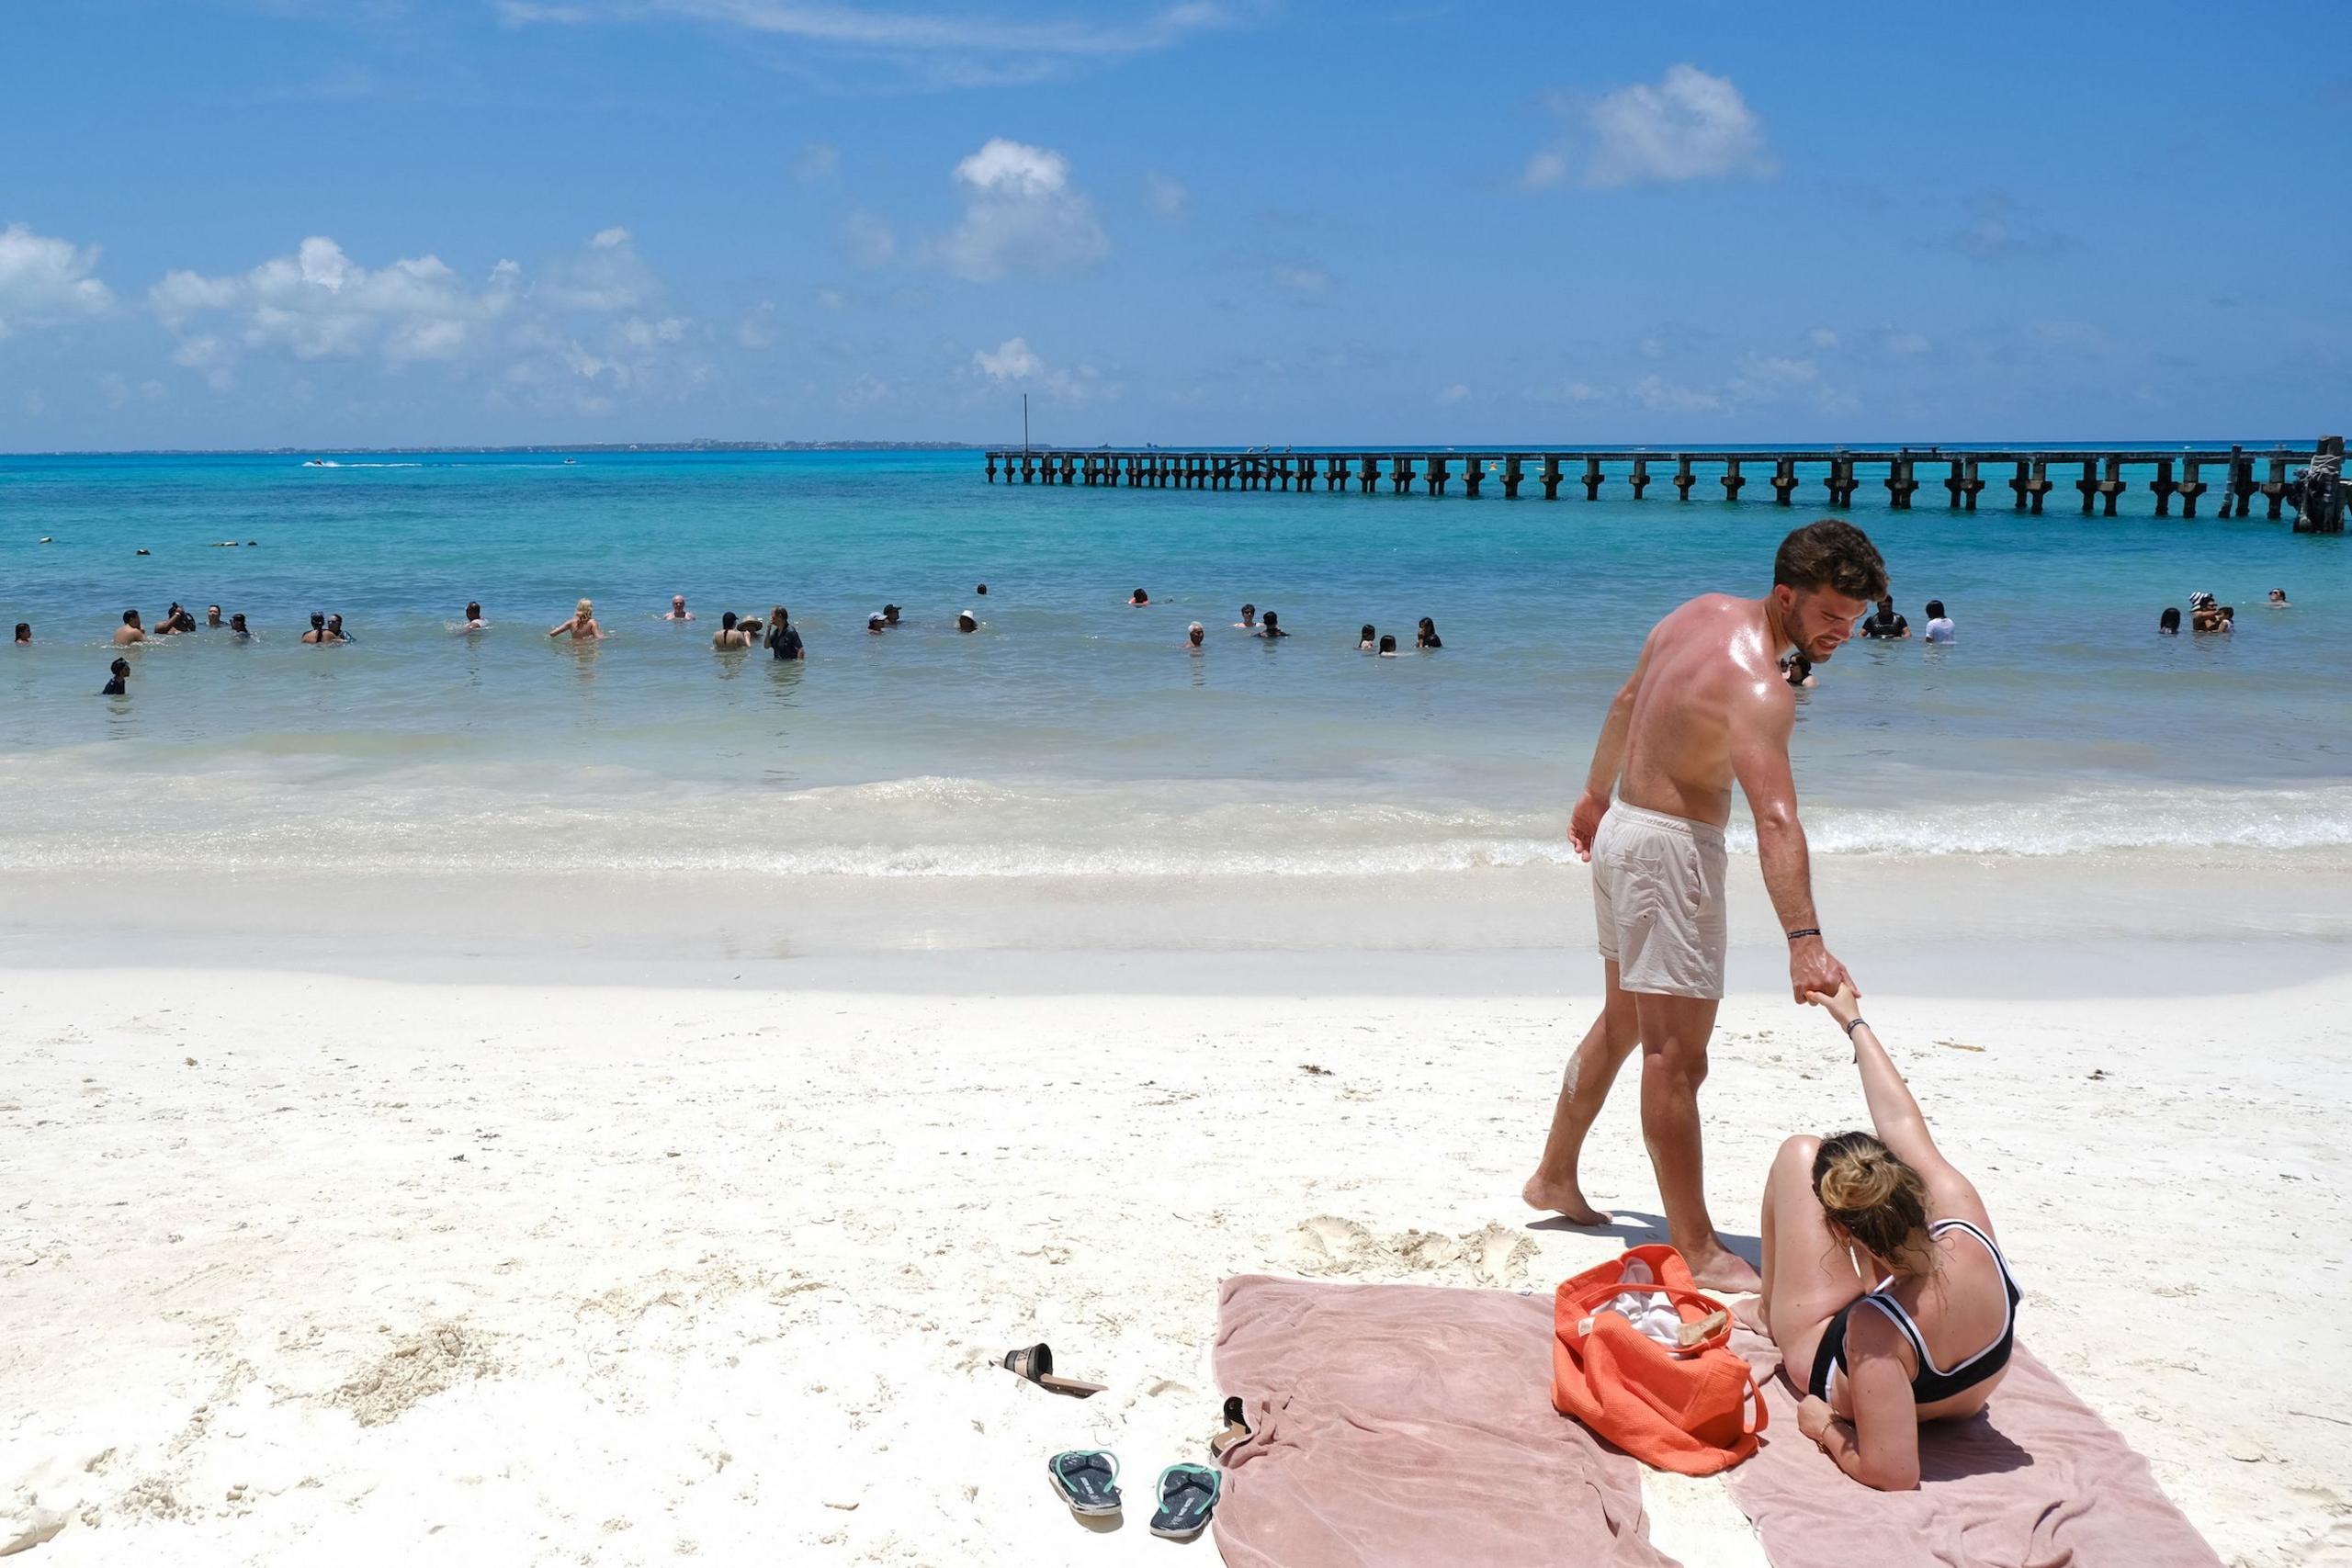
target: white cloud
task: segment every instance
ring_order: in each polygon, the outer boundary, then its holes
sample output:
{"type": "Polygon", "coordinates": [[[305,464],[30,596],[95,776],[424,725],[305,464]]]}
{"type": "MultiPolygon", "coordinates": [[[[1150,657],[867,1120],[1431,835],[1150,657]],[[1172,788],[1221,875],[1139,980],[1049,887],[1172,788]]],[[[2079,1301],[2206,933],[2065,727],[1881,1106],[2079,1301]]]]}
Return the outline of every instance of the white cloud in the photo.
{"type": "Polygon", "coordinates": [[[972,364],[991,381],[1005,385],[1044,391],[1075,404],[1116,398],[1121,389],[1103,380],[1093,367],[1082,365],[1071,371],[1050,366],[1030,347],[1023,336],[1005,340],[995,351],[980,350],[974,353],[972,364]]]}
{"type": "MultiPolygon", "coordinates": [[[[828,51],[839,62],[875,62],[929,85],[956,86],[1039,81],[1088,62],[1114,61],[1168,49],[1203,32],[1236,25],[1226,6],[1212,0],[1182,0],[1135,17],[1013,20],[978,15],[915,12],[801,0],[578,0],[558,5],[534,0],[492,0],[505,27],[639,21],[664,15],[795,41],[828,51]]],[[[837,85],[843,73],[836,68],[825,73],[837,85]]]]}
{"type": "Polygon", "coordinates": [[[1174,222],[1188,214],[1192,195],[1184,183],[1149,171],[1145,179],[1146,199],[1152,210],[1162,219],[1174,222]]]}
{"type": "Polygon", "coordinates": [[[938,243],[938,254],[949,271],[973,281],[993,281],[1013,272],[1062,276],[1086,270],[1106,256],[1111,245],[1087,198],[1069,183],[1068,161],[1057,152],[995,137],[956,166],[954,176],[964,189],[966,208],[962,220],[938,243]]]}
{"type": "Polygon", "coordinates": [[[242,276],[208,277],[187,272],[170,273],[150,291],[150,303],[159,319],[183,339],[175,358],[193,368],[225,365],[230,350],[216,331],[187,331],[191,320],[228,313],[242,316],[241,343],[249,349],[282,351],[300,360],[348,358],[379,349],[388,365],[449,357],[464,341],[469,327],[502,314],[513,302],[512,274],[498,274],[483,290],[471,290],[436,256],[400,259],[376,270],[356,264],[331,239],[312,235],[292,254],[266,260],[242,276]]]}
{"type": "Polygon", "coordinates": [[[500,260],[477,285],[430,254],[370,267],[352,258],[333,239],[317,235],[243,273],[209,276],[184,271],[168,274],[149,291],[149,307],[176,340],[172,358],[222,392],[234,388],[243,357],[271,357],[304,365],[371,361],[392,373],[427,365],[485,370],[519,393],[558,398],[564,408],[587,409],[615,390],[691,381],[703,372],[694,355],[703,338],[685,316],[662,310],[663,286],[636,253],[626,229],[602,230],[571,253],[555,257],[532,279],[512,260],[500,260]]]}
{"type": "Polygon", "coordinates": [[[805,144],[795,156],[791,165],[794,177],[803,184],[816,184],[830,178],[839,170],[840,155],[837,147],[827,141],[813,141],[805,144]]]}
{"type": "Polygon", "coordinates": [[[1312,265],[1277,265],[1272,271],[1272,279],[1277,288],[1286,292],[1304,297],[1319,297],[1328,293],[1331,285],[1330,276],[1322,269],[1312,265]]]}
{"type": "Polygon", "coordinates": [[[897,238],[891,225],[880,216],[867,211],[851,213],[843,222],[842,236],[842,249],[852,265],[863,270],[874,270],[888,264],[897,252],[897,238]]]}
{"type": "Polygon", "coordinates": [[[1688,63],[1677,63],[1657,83],[1627,85],[1589,101],[1564,100],[1555,105],[1573,124],[1567,140],[1532,154],[1522,171],[1521,183],[1532,189],[1569,183],[1601,187],[1772,173],[1776,167],[1766,142],[1762,123],[1729,78],[1713,75],[1688,63]]]}
{"type": "Polygon", "coordinates": [[[1918,333],[1890,328],[1883,333],[1881,344],[1884,352],[1892,355],[1911,356],[1928,354],[1933,349],[1930,340],[1918,333]]]}
{"type": "Polygon", "coordinates": [[[1555,149],[1544,149],[1532,154],[1522,173],[1522,183],[1530,188],[1545,188],[1559,185],[1566,179],[1570,171],[1569,161],[1565,152],[1555,149]]]}
{"type": "Polygon", "coordinates": [[[1001,381],[1017,381],[1038,377],[1044,371],[1044,363],[1021,336],[1005,341],[994,353],[984,350],[975,352],[974,362],[988,377],[1001,381]]]}
{"type": "Polygon", "coordinates": [[[1838,335],[1834,330],[1825,327],[1815,327],[1807,333],[1808,342],[1817,348],[1826,349],[1836,347],[1839,340],[1838,335]]]}
{"type": "Polygon", "coordinates": [[[1467,400],[1471,395],[1471,390],[1465,384],[1456,383],[1445,388],[1438,393],[1436,400],[1441,405],[1455,405],[1467,400]]]}
{"type": "Polygon", "coordinates": [[[737,345],[747,350],[761,351],[773,346],[778,337],[777,309],[773,301],[762,301],[744,312],[736,324],[734,334],[737,345]]]}
{"type": "Polygon", "coordinates": [[[1723,396],[1708,389],[1668,382],[1656,374],[1639,378],[1631,388],[1631,396],[1644,407],[1656,412],[1719,412],[1724,406],[1723,396]]]}
{"type": "Polygon", "coordinates": [[[1641,357],[1650,360],[1658,360],[1665,357],[1666,347],[1662,338],[1648,335],[1638,342],[1637,350],[1641,357]]]}
{"type": "Polygon", "coordinates": [[[114,307],[115,296],[106,284],[94,276],[99,254],[97,246],[78,247],[64,240],[34,233],[26,224],[17,223],[0,230],[0,338],[19,328],[40,326],[104,314],[114,307]]]}

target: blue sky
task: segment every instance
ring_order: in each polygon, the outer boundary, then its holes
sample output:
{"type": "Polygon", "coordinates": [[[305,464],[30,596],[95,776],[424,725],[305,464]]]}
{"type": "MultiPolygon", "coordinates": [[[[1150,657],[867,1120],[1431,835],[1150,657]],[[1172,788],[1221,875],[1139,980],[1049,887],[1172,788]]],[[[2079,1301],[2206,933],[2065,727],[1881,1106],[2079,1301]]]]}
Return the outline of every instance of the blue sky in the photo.
{"type": "Polygon", "coordinates": [[[2352,63],[2333,6],[1760,6],[1009,0],[995,8],[892,9],[775,0],[17,0],[0,68],[0,450],[658,439],[1015,438],[1025,389],[1038,438],[1079,444],[2073,439],[2303,434],[2350,424],[2352,63]]]}

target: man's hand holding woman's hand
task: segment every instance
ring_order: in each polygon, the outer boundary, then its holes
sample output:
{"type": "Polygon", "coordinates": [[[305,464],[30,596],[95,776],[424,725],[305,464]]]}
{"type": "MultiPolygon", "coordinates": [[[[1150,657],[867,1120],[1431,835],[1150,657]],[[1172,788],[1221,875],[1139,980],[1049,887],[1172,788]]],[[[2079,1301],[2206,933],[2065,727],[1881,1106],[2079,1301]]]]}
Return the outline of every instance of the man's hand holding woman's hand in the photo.
{"type": "Polygon", "coordinates": [[[1842,1028],[1849,1026],[1860,1016],[1857,993],[1849,979],[1837,986],[1834,990],[1809,990],[1804,998],[1807,1004],[1818,1006],[1828,1011],[1842,1028]]]}
{"type": "Polygon", "coordinates": [[[1790,974],[1793,999],[1800,1002],[1810,1001],[1815,994],[1834,994],[1841,987],[1859,994],[1846,967],[1829,953],[1819,935],[1807,935],[1792,942],[1790,953],[1790,974]]]}

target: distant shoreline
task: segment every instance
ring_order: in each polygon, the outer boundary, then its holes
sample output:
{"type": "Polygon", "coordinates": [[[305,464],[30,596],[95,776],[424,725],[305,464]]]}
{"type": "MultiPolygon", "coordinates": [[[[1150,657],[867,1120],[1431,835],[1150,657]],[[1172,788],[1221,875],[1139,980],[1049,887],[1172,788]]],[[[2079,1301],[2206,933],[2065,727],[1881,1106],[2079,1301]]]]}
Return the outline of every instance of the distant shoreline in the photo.
{"type": "Polygon", "coordinates": [[[701,439],[677,442],[572,443],[481,446],[437,445],[367,447],[334,446],[219,448],[62,449],[0,453],[0,457],[297,457],[327,454],[361,456],[498,455],[543,455],[624,453],[747,453],[815,451],[958,451],[984,449],[981,443],[944,441],[728,441],[701,439]]]}

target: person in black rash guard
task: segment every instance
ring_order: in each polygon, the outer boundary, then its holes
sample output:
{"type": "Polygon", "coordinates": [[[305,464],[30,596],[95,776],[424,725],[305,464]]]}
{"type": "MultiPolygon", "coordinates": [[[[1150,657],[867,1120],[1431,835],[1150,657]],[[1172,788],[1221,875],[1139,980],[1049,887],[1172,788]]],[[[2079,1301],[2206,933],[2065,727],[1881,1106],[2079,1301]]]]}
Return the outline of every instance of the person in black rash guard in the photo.
{"type": "Polygon", "coordinates": [[[1416,645],[1417,649],[1442,649],[1442,644],[1436,630],[1432,618],[1425,616],[1419,620],[1416,645]]]}
{"type": "Polygon", "coordinates": [[[780,604],[772,609],[765,644],[774,658],[779,660],[801,660],[806,658],[805,646],[798,631],[789,624],[787,609],[780,604]]]}
{"type": "Polygon", "coordinates": [[[126,680],[131,669],[128,660],[118,657],[110,666],[110,678],[102,690],[101,694],[115,696],[127,695],[126,680]]]}
{"type": "Polygon", "coordinates": [[[1861,622],[1860,636],[1867,639],[1906,639],[1909,636],[1907,619],[1895,611],[1890,594],[1880,599],[1875,612],[1861,622]]]}

